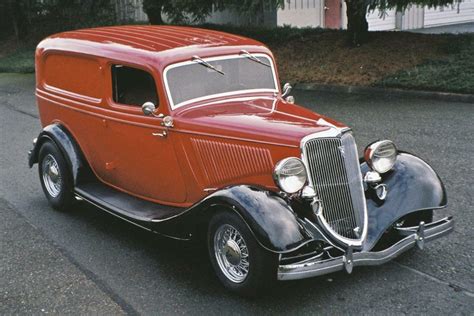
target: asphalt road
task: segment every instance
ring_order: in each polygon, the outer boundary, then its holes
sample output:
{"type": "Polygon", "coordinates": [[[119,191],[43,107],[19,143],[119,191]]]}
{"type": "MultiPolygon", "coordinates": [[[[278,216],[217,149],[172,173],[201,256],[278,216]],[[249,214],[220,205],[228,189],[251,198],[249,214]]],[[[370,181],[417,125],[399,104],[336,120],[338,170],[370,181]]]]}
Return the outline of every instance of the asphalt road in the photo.
{"type": "Polygon", "coordinates": [[[352,274],[339,273],[307,280],[279,283],[268,296],[251,300],[237,297],[224,291],[214,276],[204,250],[191,244],[159,238],[112,217],[85,203],[79,203],[68,213],[53,211],[48,205],[40,187],[36,167],[28,170],[26,154],[40,129],[34,98],[34,77],[22,75],[0,75],[0,314],[22,313],[165,314],[289,314],[457,314],[472,315],[474,311],[474,258],[473,165],[474,105],[430,100],[331,94],[295,91],[297,102],[352,126],[360,147],[375,139],[388,138],[394,140],[400,149],[417,153],[431,164],[445,182],[449,197],[449,208],[436,215],[454,214],[457,220],[455,232],[444,238],[428,244],[424,251],[412,251],[383,266],[356,268],[352,274]]]}

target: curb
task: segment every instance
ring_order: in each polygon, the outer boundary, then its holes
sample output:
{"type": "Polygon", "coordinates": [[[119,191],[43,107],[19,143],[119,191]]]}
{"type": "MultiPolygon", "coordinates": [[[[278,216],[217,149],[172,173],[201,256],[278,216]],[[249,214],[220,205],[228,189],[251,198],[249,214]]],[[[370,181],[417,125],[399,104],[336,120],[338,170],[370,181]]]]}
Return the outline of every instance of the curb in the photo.
{"type": "Polygon", "coordinates": [[[352,94],[386,96],[408,97],[412,97],[428,99],[432,99],[455,102],[474,103],[474,94],[464,94],[444,92],[425,91],[400,89],[394,88],[383,88],[375,87],[357,86],[335,85],[330,85],[307,83],[299,83],[294,85],[295,89],[310,91],[330,92],[352,94]]]}

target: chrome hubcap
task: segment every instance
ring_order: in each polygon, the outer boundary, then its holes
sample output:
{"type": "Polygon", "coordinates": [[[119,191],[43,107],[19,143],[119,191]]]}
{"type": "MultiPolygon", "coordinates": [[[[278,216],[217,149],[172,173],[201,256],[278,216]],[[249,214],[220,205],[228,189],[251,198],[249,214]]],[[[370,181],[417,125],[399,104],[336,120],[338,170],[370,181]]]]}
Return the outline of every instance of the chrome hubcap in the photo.
{"type": "Polygon", "coordinates": [[[248,249],[245,241],[239,231],[229,224],[224,224],[218,228],[214,235],[214,251],[217,262],[223,274],[231,281],[235,283],[241,283],[246,279],[249,270],[248,249]]]}
{"type": "Polygon", "coordinates": [[[61,190],[62,182],[62,178],[60,173],[58,164],[54,157],[49,153],[42,161],[42,177],[44,185],[50,196],[54,197],[58,196],[61,190]]]}

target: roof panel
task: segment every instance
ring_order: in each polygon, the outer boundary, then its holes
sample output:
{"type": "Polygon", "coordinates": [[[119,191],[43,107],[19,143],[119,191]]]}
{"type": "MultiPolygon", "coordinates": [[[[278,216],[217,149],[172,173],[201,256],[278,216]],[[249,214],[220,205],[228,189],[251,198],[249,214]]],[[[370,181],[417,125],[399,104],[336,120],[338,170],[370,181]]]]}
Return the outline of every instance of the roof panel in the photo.
{"type": "Polygon", "coordinates": [[[131,25],[133,26],[117,26],[103,27],[70,31],[58,34],[52,37],[70,38],[79,39],[101,43],[115,43],[146,50],[156,52],[182,47],[198,45],[238,45],[243,44],[254,45],[259,43],[253,40],[243,37],[222,32],[191,27],[173,26],[131,25]]]}
{"type": "Polygon", "coordinates": [[[46,52],[52,50],[58,50],[103,57],[124,62],[129,61],[138,64],[148,65],[163,70],[168,64],[189,60],[195,55],[207,57],[225,54],[235,54],[244,49],[253,52],[271,54],[269,50],[260,42],[247,38],[222,32],[198,28],[175,26],[132,25],[134,26],[115,26],[76,30],[61,33],[50,36],[38,45],[39,52],[46,52]]]}

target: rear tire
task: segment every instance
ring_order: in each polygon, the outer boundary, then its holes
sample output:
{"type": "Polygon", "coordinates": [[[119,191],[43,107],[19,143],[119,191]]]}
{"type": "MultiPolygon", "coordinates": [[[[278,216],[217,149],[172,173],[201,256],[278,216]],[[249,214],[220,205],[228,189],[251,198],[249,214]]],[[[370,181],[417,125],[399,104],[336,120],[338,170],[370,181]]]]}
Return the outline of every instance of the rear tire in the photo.
{"type": "Polygon", "coordinates": [[[278,263],[278,255],[265,249],[259,244],[246,224],[239,215],[231,211],[223,211],[215,214],[210,221],[207,238],[208,242],[208,249],[211,263],[217,276],[221,282],[226,288],[243,296],[255,296],[260,294],[276,280],[278,263]]]}
{"type": "Polygon", "coordinates": [[[40,180],[43,191],[51,206],[56,209],[62,211],[67,211],[74,201],[73,188],[73,178],[68,165],[63,155],[53,141],[46,141],[41,147],[39,152],[38,167],[40,180]]]}

